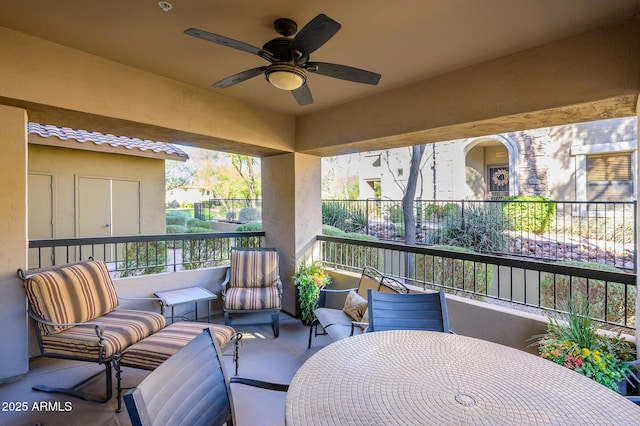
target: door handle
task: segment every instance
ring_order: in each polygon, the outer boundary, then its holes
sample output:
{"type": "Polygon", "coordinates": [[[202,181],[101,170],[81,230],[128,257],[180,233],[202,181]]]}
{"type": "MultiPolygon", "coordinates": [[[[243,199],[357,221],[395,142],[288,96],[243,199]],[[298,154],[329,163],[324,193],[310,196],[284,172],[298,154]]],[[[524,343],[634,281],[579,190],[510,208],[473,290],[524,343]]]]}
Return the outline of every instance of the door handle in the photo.
{"type": "Polygon", "coordinates": [[[110,224],[105,224],[104,226],[107,228],[111,227],[110,226],[110,224]]]}

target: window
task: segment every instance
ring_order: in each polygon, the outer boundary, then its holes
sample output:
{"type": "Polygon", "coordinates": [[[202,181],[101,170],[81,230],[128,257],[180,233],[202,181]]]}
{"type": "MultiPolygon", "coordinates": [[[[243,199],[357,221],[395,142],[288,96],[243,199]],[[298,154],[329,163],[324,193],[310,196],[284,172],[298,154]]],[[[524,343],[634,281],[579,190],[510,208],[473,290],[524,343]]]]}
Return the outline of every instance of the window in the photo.
{"type": "Polygon", "coordinates": [[[625,201],[632,200],[633,195],[632,174],[632,160],[631,153],[624,153],[620,154],[611,154],[587,155],[587,193],[589,201],[625,201]]]}

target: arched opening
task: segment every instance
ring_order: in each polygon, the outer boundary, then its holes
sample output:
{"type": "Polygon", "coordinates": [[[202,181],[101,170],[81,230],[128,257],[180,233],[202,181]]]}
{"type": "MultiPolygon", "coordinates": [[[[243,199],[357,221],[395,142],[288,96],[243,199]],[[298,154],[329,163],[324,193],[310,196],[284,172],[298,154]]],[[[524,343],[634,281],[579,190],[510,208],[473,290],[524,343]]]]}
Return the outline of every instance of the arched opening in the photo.
{"type": "Polygon", "coordinates": [[[464,142],[463,148],[465,163],[465,181],[468,198],[475,199],[499,199],[511,195],[517,195],[517,175],[516,170],[517,146],[512,140],[502,135],[470,139],[464,142]]]}

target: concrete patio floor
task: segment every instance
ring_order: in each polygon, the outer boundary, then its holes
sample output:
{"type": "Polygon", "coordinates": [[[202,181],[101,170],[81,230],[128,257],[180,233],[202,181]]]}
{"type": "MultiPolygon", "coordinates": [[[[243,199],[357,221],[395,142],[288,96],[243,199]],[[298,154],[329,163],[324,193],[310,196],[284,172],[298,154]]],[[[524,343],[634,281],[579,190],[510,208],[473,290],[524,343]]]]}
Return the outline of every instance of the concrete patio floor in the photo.
{"type": "MultiPolygon", "coordinates": [[[[60,386],[70,386],[99,371],[104,370],[102,366],[82,362],[41,358],[36,358],[30,361],[30,372],[24,377],[14,382],[0,385],[0,425],[14,426],[95,425],[131,425],[126,408],[120,413],[115,413],[116,405],[115,388],[113,398],[106,403],[87,402],[73,397],[34,391],[30,388],[35,385],[60,386]],[[42,402],[45,406],[43,411],[37,411],[42,402]],[[27,411],[14,411],[25,406],[27,411]]],[[[239,376],[281,383],[289,383],[300,366],[319,349],[331,342],[324,336],[317,337],[311,350],[307,350],[308,327],[303,326],[299,320],[283,314],[281,318],[280,335],[276,340],[273,336],[270,325],[248,325],[234,324],[234,328],[244,334],[240,350],[239,376]]],[[[232,389],[236,413],[236,426],[284,425],[285,393],[270,391],[234,384],[232,389]]],[[[123,385],[133,387],[148,375],[147,371],[125,368],[123,372],[123,385]]],[[[100,376],[86,388],[98,394],[104,394],[104,379],[100,376]]],[[[225,356],[227,372],[233,374],[233,364],[230,356],[225,356]]],[[[211,322],[221,322],[221,318],[214,318],[211,322]]]]}

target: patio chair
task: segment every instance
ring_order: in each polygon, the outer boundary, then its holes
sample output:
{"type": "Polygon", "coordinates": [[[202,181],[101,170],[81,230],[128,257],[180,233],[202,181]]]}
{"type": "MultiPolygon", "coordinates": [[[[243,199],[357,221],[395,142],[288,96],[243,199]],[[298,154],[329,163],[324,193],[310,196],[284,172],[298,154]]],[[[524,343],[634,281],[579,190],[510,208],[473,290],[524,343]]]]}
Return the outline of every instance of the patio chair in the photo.
{"type": "MultiPolygon", "coordinates": [[[[409,293],[408,287],[394,279],[385,275],[371,267],[365,267],[362,272],[359,283],[357,288],[343,289],[322,289],[318,303],[318,308],[314,311],[315,317],[311,324],[308,345],[311,349],[312,337],[320,335],[328,335],[334,340],[339,340],[360,333],[368,326],[367,291],[371,289],[382,292],[393,293],[409,293]],[[338,295],[344,297],[341,309],[327,307],[327,299],[338,295]],[[320,325],[322,332],[317,332],[320,325]]],[[[338,307],[340,300],[332,304],[338,307]]]]}
{"type": "MultiPolygon", "coordinates": [[[[33,320],[41,356],[92,362],[104,365],[104,370],[68,388],[37,385],[34,390],[68,395],[95,402],[106,402],[112,397],[112,366],[115,367],[118,386],[118,411],[120,410],[121,380],[121,366],[152,370],[203,331],[204,324],[184,321],[167,326],[163,313],[119,308],[119,299],[155,301],[160,305],[160,298],[127,298],[118,296],[105,262],[97,260],[89,260],[76,263],[28,271],[18,270],[18,275],[23,281],[28,303],[28,314],[33,320]],[[106,391],[104,396],[85,393],[83,387],[101,374],[105,374],[106,391]]],[[[228,347],[235,343],[233,355],[237,373],[238,359],[238,342],[242,336],[231,327],[219,324],[207,324],[218,340],[219,346],[228,347]]]]}
{"type": "Polygon", "coordinates": [[[142,425],[212,425],[233,424],[235,415],[230,383],[238,383],[270,390],[287,392],[288,385],[270,383],[246,378],[236,377],[229,378],[222,362],[220,348],[208,329],[202,333],[152,372],[135,388],[126,393],[124,399],[133,426],[142,425]]]}
{"type": "Polygon", "coordinates": [[[281,308],[282,290],[282,284],[279,274],[279,258],[275,248],[246,248],[236,247],[231,249],[231,265],[227,271],[225,280],[222,284],[222,293],[225,322],[228,326],[232,324],[232,315],[238,314],[257,313],[270,314],[274,338],[279,336],[279,313],[281,308]]]}
{"type": "MultiPolygon", "coordinates": [[[[28,271],[18,270],[18,275],[23,281],[28,303],[28,314],[34,321],[34,325],[41,356],[92,362],[104,365],[105,370],[69,388],[34,386],[34,390],[64,394],[95,402],[106,402],[112,397],[112,359],[129,346],[142,340],[165,327],[165,317],[159,313],[118,308],[119,302],[114,285],[104,262],[91,260],[67,265],[28,271]],[[85,393],[81,390],[85,385],[104,372],[106,379],[106,393],[104,397],[85,393]]],[[[147,300],[160,300],[153,298],[140,298],[147,300]]]]}
{"type": "Polygon", "coordinates": [[[449,328],[445,292],[402,294],[390,294],[368,289],[369,325],[366,331],[371,332],[390,330],[418,330],[435,331],[449,333],[449,328]]]}

